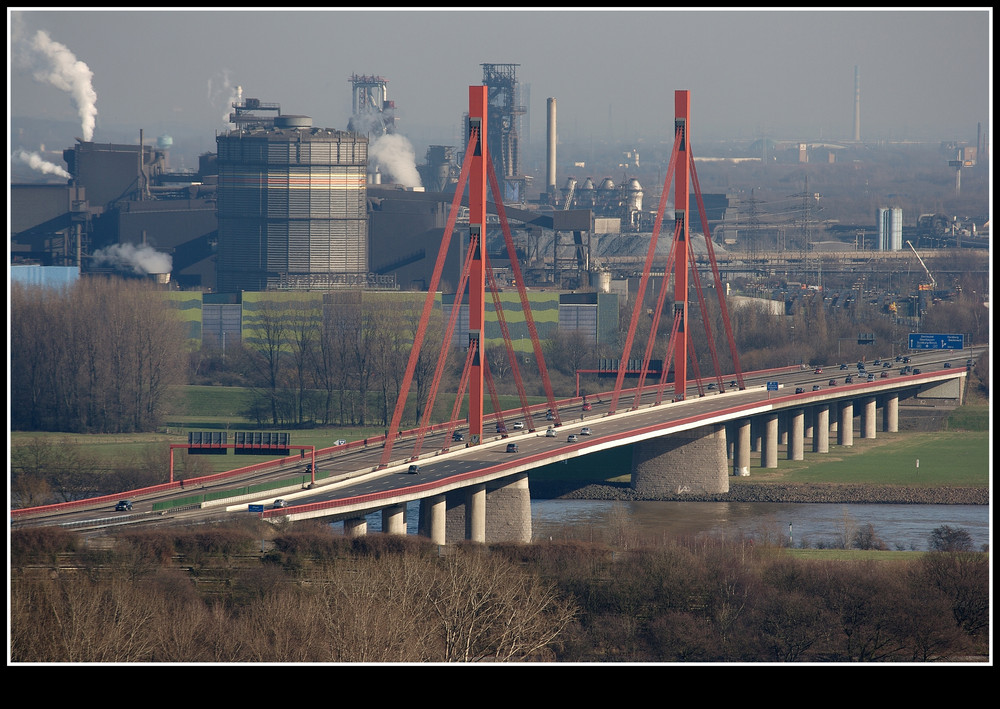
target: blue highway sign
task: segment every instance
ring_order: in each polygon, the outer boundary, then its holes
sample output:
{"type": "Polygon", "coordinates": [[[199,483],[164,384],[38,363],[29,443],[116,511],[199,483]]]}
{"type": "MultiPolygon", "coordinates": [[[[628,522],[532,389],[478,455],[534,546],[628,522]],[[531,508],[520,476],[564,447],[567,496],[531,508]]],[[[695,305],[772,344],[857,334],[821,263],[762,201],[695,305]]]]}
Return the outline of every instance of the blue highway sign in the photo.
{"type": "Polygon", "coordinates": [[[908,345],[910,349],[964,349],[964,334],[924,333],[910,333],[908,345]]]}

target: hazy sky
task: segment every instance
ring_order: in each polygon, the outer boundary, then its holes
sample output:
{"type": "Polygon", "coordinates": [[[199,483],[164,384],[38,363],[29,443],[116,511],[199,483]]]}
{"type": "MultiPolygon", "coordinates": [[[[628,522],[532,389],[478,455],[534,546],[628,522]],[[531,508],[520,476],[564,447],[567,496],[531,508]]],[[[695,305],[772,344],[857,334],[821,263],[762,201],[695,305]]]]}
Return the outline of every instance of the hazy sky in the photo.
{"type": "Polygon", "coordinates": [[[351,111],[351,74],[379,75],[388,80],[388,98],[396,102],[399,132],[430,143],[456,144],[462,114],[468,109],[468,86],[482,83],[482,63],[518,64],[517,80],[529,90],[532,140],[544,140],[546,97],[556,97],[560,139],[663,139],[672,135],[674,90],[691,91],[692,139],[750,138],[762,133],[779,138],[853,138],[855,64],[860,68],[862,139],[974,140],[978,122],[986,132],[991,125],[992,9],[986,8],[927,10],[624,10],[407,10],[375,8],[352,10],[93,10],[8,8],[8,116],[78,121],[80,129],[66,136],[66,148],[91,125],[95,142],[113,127],[156,135],[187,128],[205,132],[212,146],[238,84],[245,96],[281,104],[282,113],[310,115],[319,127],[346,128],[351,111]]]}

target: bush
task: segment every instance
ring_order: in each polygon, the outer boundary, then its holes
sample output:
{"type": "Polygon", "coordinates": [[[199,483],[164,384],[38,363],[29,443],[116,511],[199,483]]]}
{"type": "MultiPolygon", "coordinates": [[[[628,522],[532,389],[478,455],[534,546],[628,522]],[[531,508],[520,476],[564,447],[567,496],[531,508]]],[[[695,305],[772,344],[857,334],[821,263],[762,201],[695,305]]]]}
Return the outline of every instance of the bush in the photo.
{"type": "Polygon", "coordinates": [[[973,543],[970,535],[968,531],[962,528],[953,528],[948,525],[943,525],[934,529],[929,536],[928,547],[930,551],[949,552],[961,552],[973,550],[973,543]]]}

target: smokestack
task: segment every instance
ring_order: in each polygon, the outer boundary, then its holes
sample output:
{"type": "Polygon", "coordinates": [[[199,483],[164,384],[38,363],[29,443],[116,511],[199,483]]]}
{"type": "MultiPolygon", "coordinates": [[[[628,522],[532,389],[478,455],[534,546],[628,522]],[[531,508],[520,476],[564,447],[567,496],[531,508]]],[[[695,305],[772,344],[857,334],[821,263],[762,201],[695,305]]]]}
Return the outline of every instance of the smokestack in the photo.
{"type": "Polygon", "coordinates": [[[854,112],[854,142],[860,142],[860,77],[859,66],[855,64],[855,89],[854,112]]]}
{"type": "Polygon", "coordinates": [[[556,99],[551,97],[547,99],[547,143],[546,184],[550,202],[554,204],[556,191],[556,99]]]}

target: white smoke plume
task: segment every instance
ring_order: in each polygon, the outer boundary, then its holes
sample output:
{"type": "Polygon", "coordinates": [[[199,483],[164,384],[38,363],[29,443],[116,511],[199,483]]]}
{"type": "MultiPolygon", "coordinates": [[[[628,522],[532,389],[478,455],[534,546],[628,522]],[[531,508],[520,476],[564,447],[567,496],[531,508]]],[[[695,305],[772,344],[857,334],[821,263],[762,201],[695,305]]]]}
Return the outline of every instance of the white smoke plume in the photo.
{"type": "Polygon", "coordinates": [[[93,73],[85,62],[80,60],[64,45],[51,39],[47,32],[39,29],[30,41],[29,46],[38,56],[46,59],[46,66],[37,66],[33,74],[35,79],[69,93],[82,122],[83,140],[92,141],[96,122],[97,111],[96,107],[97,95],[92,85],[93,73]]]}
{"type": "Polygon", "coordinates": [[[387,134],[377,139],[369,148],[369,156],[375,163],[381,173],[388,176],[390,180],[411,188],[418,188],[422,186],[421,178],[416,168],[415,155],[412,145],[404,136],[397,134],[387,134]]]}
{"type": "Polygon", "coordinates": [[[28,152],[24,150],[18,150],[14,153],[13,158],[22,161],[32,168],[45,174],[50,174],[71,179],[72,176],[68,171],[56,164],[46,160],[42,156],[35,152],[28,152]]]}
{"type": "Polygon", "coordinates": [[[242,101],[242,86],[234,86],[230,81],[230,74],[229,70],[223,70],[220,77],[210,77],[208,81],[208,100],[210,105],[217,106],[221,103],[225,104],[221,118],[222,124],[230,125],[230,115],[233,111],[232,103],[242,101]]]}
{"type": "Polygon", "coordinates": [[[156,250],[146,245],[139,246],[129,243],[121,243],[97,250],[92,255],[93,265],[106,265],[120,269],[127,269],[139,274],[155,274],[170,273],[172,266],[172,257],[168,254],[156,250]]]}

